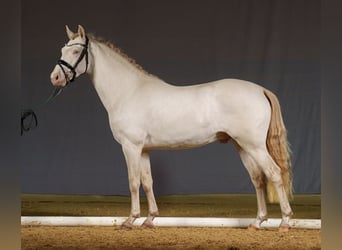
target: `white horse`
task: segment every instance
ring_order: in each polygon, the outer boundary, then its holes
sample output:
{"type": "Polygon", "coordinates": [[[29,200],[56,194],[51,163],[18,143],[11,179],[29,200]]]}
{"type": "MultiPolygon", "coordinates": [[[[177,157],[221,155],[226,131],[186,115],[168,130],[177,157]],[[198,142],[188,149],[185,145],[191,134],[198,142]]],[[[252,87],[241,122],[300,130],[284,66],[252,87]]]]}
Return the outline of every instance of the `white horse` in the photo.
{"type": "Polygon", "coordinates": [[[153,227],[153,219],[159,214],[153,191],[149,153],[152,149],[184,149],[202,146],[215,141],[225,143],[231,140],[238,151],[256,189],[258,212],[255,220],[248,229],[256,230],[260,228],[261,223],[267,219],[266,196],[272,202],[276,201],[280,203],[282,218],[279,231],[289,231],[289,217],[293,214],[288,200],[292,197],[292,178],[287,137],[277,97],[267,89],[250,82],[233,79],[225,79],[208,83],[182,87],[173,86],[146,72],[138,65],[110,43],[86,34],[83,26],[78,26],[78,33],[73,33],[66,25],[66,30],[69,41],[62,49],[62,55],[51,75],[51,81],[54,86],[63,87],[83,73],[88,73],[100,98],[108,113],[111,130],[116,141],[121,144],[128,168],[129,186],[131,194],[131,214],[121,227],[124,229],[131,229],[136,218],[140,216],[139,188],[142,183],[147,198],[149,213],[143,224],[146,227],[153,227]]]}

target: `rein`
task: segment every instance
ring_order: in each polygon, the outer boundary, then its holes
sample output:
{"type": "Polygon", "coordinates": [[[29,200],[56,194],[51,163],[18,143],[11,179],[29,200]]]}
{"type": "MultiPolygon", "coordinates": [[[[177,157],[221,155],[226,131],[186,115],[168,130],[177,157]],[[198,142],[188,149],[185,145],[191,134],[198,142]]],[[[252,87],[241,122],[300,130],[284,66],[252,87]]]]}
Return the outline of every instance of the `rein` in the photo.
{"type": "MultiPolygon", "coordinates": [[[[23,133],[28,131],[38,126],[38,121],[37,116],[33,110],[34,109],[21,109],[21,135],[23,135],[23,133]]],[[[45,102],[38,106],[37,107],[37,108],[44,105],[48,104],[50,102],[60,94],[63,90],[63,88],[57,87],[52,91],[52,92],[49,97],[45,100],[45,102]]]]}
{"type": "MultiPolygon", "coordinates": [[[[66,85],[63,87],[56,87],[52,92],[45,102],[40,105],[41,106],[46,105],[59,95],[67,85],[75,80],[76,76],[76,69],[85,56],[86,68],[84,73],[86,73],[88,66],[88,48],[89,40],[87,36],[86,37],[85,44],[80,43],[76,43],[65,46],[69,47],[79,45],[83,47],[83,49],[76,63],[72,66],[64,60],[60,59],[57,61],[57,65],[59,65],[65,77],[66,81],[66,85]],[[69,69],[72,74],[71,80],[68,74],[63,66],[69,69]]],[[[38,121],[37,116],[33,110],[34,109],[21,109],[21,135],[26,132],[38,126],[38,121]]]]}

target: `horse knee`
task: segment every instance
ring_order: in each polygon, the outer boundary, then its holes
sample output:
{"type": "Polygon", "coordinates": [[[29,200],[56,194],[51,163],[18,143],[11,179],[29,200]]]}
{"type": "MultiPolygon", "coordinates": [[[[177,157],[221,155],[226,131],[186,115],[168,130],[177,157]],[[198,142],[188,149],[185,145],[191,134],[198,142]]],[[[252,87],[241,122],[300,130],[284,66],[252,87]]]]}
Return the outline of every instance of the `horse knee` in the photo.
{"type": "Polygon", "coordinates": [[[130,192],[133,193],[139,192],[140,185],[140,181],[136,180],[130,179],[129,184],[130,192]]]}
{"type": "Polygon", "coordinates": [[[146,193],[151,191],[152,190],[153,180],[150,178],[142,178],[142,185],[145,192],[146,193]]]}
{"type": "Polygon", "coordinates": [[[141,181],[143,188],[145,192],[150,190],[152,189],[153,181],[152,177],[151,172],[150,170],[145,170],[147,171],[142,171],[141,176],[141,181]]]}

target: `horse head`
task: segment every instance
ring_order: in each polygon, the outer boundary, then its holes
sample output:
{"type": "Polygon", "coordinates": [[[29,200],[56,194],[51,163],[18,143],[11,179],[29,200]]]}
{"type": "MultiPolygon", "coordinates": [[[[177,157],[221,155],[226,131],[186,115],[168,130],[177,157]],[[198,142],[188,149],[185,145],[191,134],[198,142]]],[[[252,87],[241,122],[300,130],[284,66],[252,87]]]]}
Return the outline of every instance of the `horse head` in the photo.
{"type": "Polygon", "coordinates": [[[78,25],[78,32],[76,33],[72,32],[66,25],[66,30],[67,36],[69,40],[61,50],[61,56],[52,72],[50,76],[51,82],[54,86],[59,87],[64,87],[71,82],[80,75],[87,72],[88,66],[88,38],[86,35],[84,28],[80,25],[78,25]]]}

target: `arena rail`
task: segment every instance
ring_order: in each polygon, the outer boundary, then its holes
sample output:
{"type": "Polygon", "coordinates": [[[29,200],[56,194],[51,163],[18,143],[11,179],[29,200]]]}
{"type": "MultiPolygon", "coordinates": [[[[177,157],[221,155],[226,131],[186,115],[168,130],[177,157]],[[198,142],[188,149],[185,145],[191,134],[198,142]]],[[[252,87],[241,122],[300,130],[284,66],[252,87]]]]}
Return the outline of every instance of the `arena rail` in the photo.
{"type": "MultiPolygon", "coordinates": [[[[77,216],[78,217],[70,216],[21,216],[21,226],[120,226],[128,217],[97,217],[93,216],[89,217],[77,216]]],[[[196,217],[156,217],[153,224],[157,227],[222,227],[245,228],[254,220],[251,218],[218,218],[196,217]]],[[[321,229],[321,219],[290,219],[290,225],[292,228],[307,229],[321,229]]],[[[281,220],[282,219],[270,218],[266,221],[262,223],[262,228],[274,228],[279,227],[281,220]]],[[[135,226],[140,226],[146,218],[142,217],[137,219],[134,223],[135,226]]]]}

